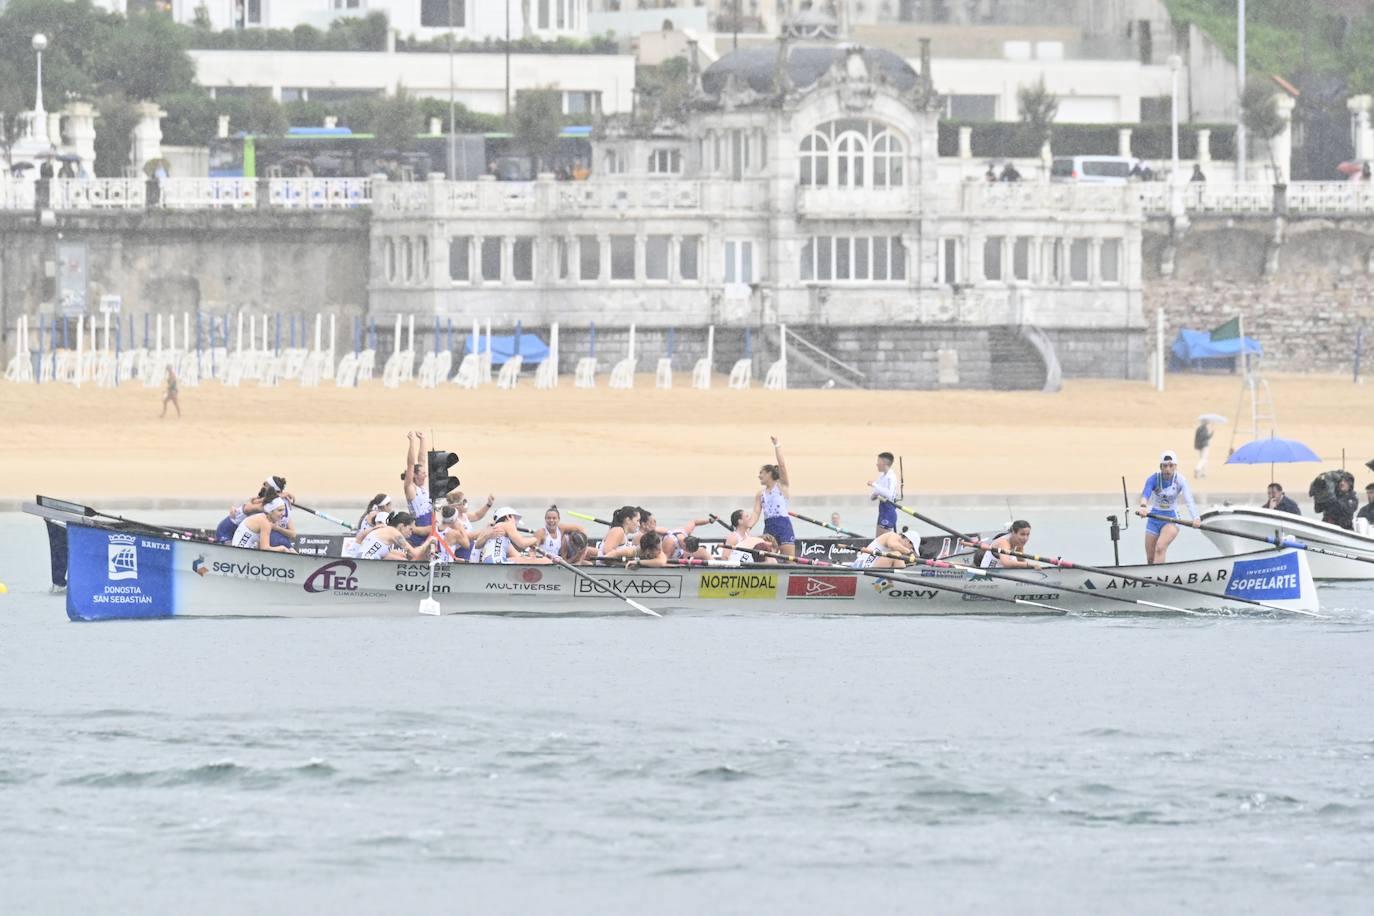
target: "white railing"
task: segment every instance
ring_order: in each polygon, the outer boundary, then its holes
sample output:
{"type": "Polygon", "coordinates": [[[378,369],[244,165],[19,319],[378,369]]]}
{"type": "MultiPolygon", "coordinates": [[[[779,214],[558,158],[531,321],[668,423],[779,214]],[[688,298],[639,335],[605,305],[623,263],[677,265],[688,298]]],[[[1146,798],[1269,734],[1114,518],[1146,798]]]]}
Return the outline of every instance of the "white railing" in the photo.
{"type": "MultiPolygon", "coordinates": [[[[259,180],[252,178],[166,178],[155,183],[143,178],[75,178],[49,180],[47,207],[54,210],[229,209],[253,209],[259,205],[259,180]]],[[[268,204],[273,209],[345,209],[372,206],[372,180],[367,178],[280,178],[267,180],[268,204]]],[[[37,183],[33,180],[0,178],[0,210],[33,209],[36,205],[37,183]]]]}
{"type": "Polygon", "coordinates": [[[128,209],[143,209],[146,205],[146,180],[132,178],[98,179],[69,178],[50,180],[49,208],[55,210],[128,209]]]}
{"type": "Polygon", "coordinates": [[[372,180],[367,178],[274,178],[269,180],[269,202],[271,207],[289,209],[345,209],[368,206],[372,204],[372,180]]]}
{"type": "Polygon", "coordinates": [[[257,206],[257,183],[255,179],[235,178],[168,178],[161,181],[160,206],[169,209],[251,209],[257,206]]]}
{"type": "Polygon", "coordinates": [[[0,181],[0,209],[11,210],[32,210],[35,205],[35,183],[29,180],[4,177],[0,181]]]}
{"type": "MultiPolygon", "coordinates": [[[[1278,192],[1270,182],[1227,183],[1190,182],[1179,189],[1182,206],[1187,213],[1194,215],[1272,215],[1275,211],[1278,192]]],[[[1343,181],[1326,182],[1295,182],[1288,184],[1284,193],[1287,211],[1291,215],[1340,214],[1374,213],[1374,183],[1343,181]]],[[[1135,185],[1144,212],[1148,215],[1167,215],[1170,210],[1170,189],[1166,183],[1135,185]]]]}

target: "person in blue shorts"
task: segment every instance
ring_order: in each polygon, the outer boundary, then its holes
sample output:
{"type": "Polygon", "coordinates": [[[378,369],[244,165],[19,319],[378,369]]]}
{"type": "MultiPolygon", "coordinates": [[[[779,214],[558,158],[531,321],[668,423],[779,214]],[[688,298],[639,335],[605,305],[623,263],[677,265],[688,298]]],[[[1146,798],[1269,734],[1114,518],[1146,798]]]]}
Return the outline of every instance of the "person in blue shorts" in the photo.
{"type": "Polygon", "coordinates": [[[895,458],[891,452],[884,451],[878,454],[877,459],[878,477],[866,483],[870,490],[870,500],[879,500],[875,537],[879,537],[885,533],[895,531],[897,526],[897,510],[895,501],[898,494],[898,480],[892,469],[895,458]]]}
{"type": "Polygon", "coordinates": [[[774,448],[776,463],[762,465],[758,477],[761,488],[756,495],[754,510],[747,530],[751,529],[761,516],[764,521],[764,533],[773,535],[778,542],[780,551],[790,557],[795,557],[795,536],[790,518],[790,481],[778,439],[770,436],[774,448]]]}
{"type": "MultiPolygon", "coordinates": [[[[1194,499],[1187,482],[1177,471],[1177,455],[1170,449],[1160,455],[1159,470],[1148,478],[1142,491],[1137,515],[1144,517],[1151,515],[1177,518],[1177,504],[1181,499],[1187,507],[1193,528],[1199,528],[1201,524],[1194,499]]],[[[1147,563],[1156,564],[1167,562],[1167,548],[1179,532],[1176,523],[1150,517],[1146,525],[1145,548],[1147,563]]]]}

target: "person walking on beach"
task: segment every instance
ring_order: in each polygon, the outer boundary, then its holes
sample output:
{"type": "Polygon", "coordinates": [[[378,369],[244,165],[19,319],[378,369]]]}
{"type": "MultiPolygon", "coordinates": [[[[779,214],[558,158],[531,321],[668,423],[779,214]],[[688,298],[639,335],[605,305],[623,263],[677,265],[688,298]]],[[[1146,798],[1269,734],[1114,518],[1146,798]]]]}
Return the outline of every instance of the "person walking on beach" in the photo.
{"type": "Polygon", "coordinates": [[[1205,478],[1210,442],[1214,434],[1207,419],[1203,418],[1195,431],[1194,446],[1199,456],[1195,469],[1195,476],[1199,479],[1205,478]]]}
{"type": "MultiPolygon", "coordinates": [[[[1177,504],[1180,499],[1187,505],[1194,529],[1201,526],[1193,496],[1185,479],[1177,473],[1177,455],[1171,450],[1166,450],[1160,455],[1159,470],[1148,478],[1142,491],[1137,514],[1142,517],[1156,516],[1177,517],[1177,504]]],[[[1167,548],[1178,533],[1178,524],[1155,517],[1148,520],[1145,537],[1145,548],[1147,563],[1153,565],[1167,562],[1167,548]]]]}
{"type": "Polygon", "coordinates": [[[181,411],[178,398],[178,386],[177,377],[170,364],[166,369],[166,385],[160,418],[166,417],[167,406],[169,402],[176,408],[177,418],[181,418],[181,411]]]}
{"type": "Polygon", "coordinates": [[[894,457],[891,452],[884,451],[878,454],[877,459],[878,476],[866,484],[870,490],[870,500],[879,500],[875,537],[895,530],[897,523],[897,511],[895,501],[897,497],[897,478],[893,471],[894,457]]]}

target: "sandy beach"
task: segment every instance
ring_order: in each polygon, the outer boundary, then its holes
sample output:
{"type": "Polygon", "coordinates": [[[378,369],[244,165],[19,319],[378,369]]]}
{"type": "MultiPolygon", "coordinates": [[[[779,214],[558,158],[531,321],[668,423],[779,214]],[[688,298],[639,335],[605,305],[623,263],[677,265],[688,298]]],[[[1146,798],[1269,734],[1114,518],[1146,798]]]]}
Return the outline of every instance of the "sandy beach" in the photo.
{"type": "MultiPolygon", "coordinates": [[[[1271,467],[1224,465],[1242,387],[1238,376],[1171,376],[1163,395],[1141,382],[1071,380],[1060,394],[964,391],[868,392],[821,390],[735,392],[725,388],[656,390],[647,375],[631,390],[575,390],[569,378],[557,390],[539,391],[528,381],[516,390],[384,389],[378,381],[358,389],[202,385],[181,390],[184,417],[159,419],[161,391],[129,383],[117,389],[0,383],[1,458],[0,498],[11,505],[38,492],[108,503],[152,499],[233,500],[249,496],[269,472],[285,476],[300,500],[351,506],[380,490],[398,491],[408,428],[432,431],[436,445],[461,454],[458,475],[469,494],[499,498],[738,495],[741,502],[752,494],[758,465],[771,458],[769,433],[780,436],[797,496],[861,495],[873,472],[873,455],[884,448],[904,456],[907,494],[975,494],[1002,497],[1119,492],[1122,474],[1137,489],[1165,447],[1179,450],[1185,475],[1194,476],[1193,432],[1199,412],[1218,412],[1234,421],[1217,429],[1208,478],[1197,482],[1200,493],[1262,493],[1271,467]]],[[[1280,434],[1310,444],[1327,462],[1276,467],[1275,475],[1307,509],[1306,486],[1321,469],[1339,464],[1343,448],[1361,487],[1374,477],[1362,464],[1374,456],[1374,390],[1342,376],[1270,376],[1280,434]]]]}

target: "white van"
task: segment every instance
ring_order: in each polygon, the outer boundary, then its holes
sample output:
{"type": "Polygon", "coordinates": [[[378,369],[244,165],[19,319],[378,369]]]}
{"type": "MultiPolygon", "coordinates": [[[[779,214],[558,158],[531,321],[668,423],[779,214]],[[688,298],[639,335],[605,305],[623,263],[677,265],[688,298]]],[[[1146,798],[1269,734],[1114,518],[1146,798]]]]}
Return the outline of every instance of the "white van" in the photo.
{"type": "Polygon", "coordinates": [[[1051,182],[1071,182],[1087,184],[1125,184],[1129,180],[1132,169],[1138,164],[1144,167],[1142,161],[1133,157],[1094,155],[1059,157],[1053,159],[1050,174],[1051,182]]]}

